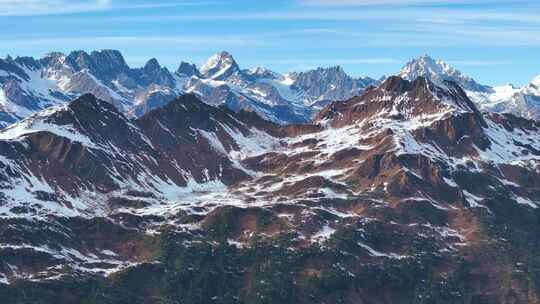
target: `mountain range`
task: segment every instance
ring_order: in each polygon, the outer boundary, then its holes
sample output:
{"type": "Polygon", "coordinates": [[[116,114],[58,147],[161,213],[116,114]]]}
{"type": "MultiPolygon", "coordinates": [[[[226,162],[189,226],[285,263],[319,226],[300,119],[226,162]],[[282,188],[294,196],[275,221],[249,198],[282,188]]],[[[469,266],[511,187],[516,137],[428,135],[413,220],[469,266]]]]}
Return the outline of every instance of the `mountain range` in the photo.
{"type": "Polygon", "coordinates": [[[463,74],[443,61],[434,59],[426,55],[408,62],[398,75],[409,80],[413,80],[420,76],[424,77],[440,85],[447,80],[454,82],[461,86],[466,92],[469,98],[476,103],[480,110],[499,113],[511,113],[525,118],[536,119],[540,118],[540,105],[539,101],[540,93],[540,75],[534,79],[528,84],[521,88],[515,86],[511,84],[493,87],[480,84],[470,77],[463,74]]]}
{"type": "Polygon", "coordinates": [[[300,73],[292,73],[285,76],[260,67],[245,70],[241,69],[232,56],[226,52],[221,52],[211,57],[206,64],[199,69],[193,64],[182,62],[174,73],[161,66],[156,59],[151,59],[141,68],[132,69],[128,66],[120,52],[113,50],[92,51],[94,52],[75,51],[67,55],[60,53],[51,53],[40,59],[28,57],[8,58],[0,60],[0,124],[6,126],[44,108],[65,103],[75,97],[86,93],[90,93],[116,106],[119,110],[132,116],[140,116],[155,108],[162,106],[181,94],[192,93],[197,95],[208,104],[215,105],[224,104],[236,111],[243,109],[257,112],[261,116],[269,120],[280,123],[308,122],[317,110],[330,101],[346,99],[359,94],[367,87],[377,82],[370,78],[351,78],[339,67],[321,69],[300,73]]]}
{"type": "MultiPolygon", "coordinates": [[[[111,99],[104,100],[89,93],[37,112],[0,131],[0,297],[9,303],[72,303],[84,298],[87,303],[536,303],[540,297],[538,224],[540,217],[540,122],[506,113],[485,112],[469,97],[472,91],[487,95],[496,89],[483,86],[453,70],[420,69],[413,61],[401,76],[392,76],[350,98],[327,103],[304,124],[285,124],[262,118],[256,102],[245,108],[238,102],[214,102],[197,89],[134,115],[128,99],[104,84],[127,83],[175,82],[191,73],[189,80],[213,88],[226,87],[236,97],[250,89],[249,85],[264,83],[277,90],[277,83],[317,99],[305,99],[302,104],[312,106],[333,96],[320,81],[321,75],[343,75],[339,68],[280,76],[266,69],[240,70],[230,56],[220,53],[200,69],[185,63],[173,77],[156,77],[157,67],[138,70],[125,69],[122,75],[109,72],[118,65],[94,66],[87,61],[74,60],[84,67],[79,74],[91,75],[91,68],[105,73],[99,79],[111,99]],[[453,75],[457,82],[440,75],[453,75]]],[[[332,80],[357,91],[360,86],[358,79],[337,76],[332,80]]],[[[22,77],[30,70],[13,63],[8,77],[22,77]]],[[[70,97],[57,93],[58,101],[70,97]]]]}
{"type": "MultiPolygon", "coordinates": [[[[316,113],[331,101],[344,100],[360,95],[368,87],[380,84],[380,80],[367,77],[353,78],[338,66],[302,72],[292,72],[285,75],[260,67],[242,70],[231,54],[223,51],[213,56],[200,68],[191,63],[181,62],[175,73],[161,66],[156,59],[151,59],[141,68],[130,68],[119,51],[112,50],[92,51],[94,52],[75,51],[67,55],[60,53],[51,53],[40,59],[21,57],[0,59],[0,127],[4,127],[48,106],[63,104],[76,97],[86,93],[91,93],[101,99],[111,103],[128,116],[139,117],[185,93],[193,93],[206,103],[212,105],[225,105],[234,111],[246,110],[255,112],[265,119],[281,124],[309,123],[316,113]]],[[[511,113],[527,118],[538,119],[540,91],[538,77],[523,88],[508,85],[497,87],[482,85],[444,62],[425,55],[408,62],[397,75],[409,81],[421,76],[440,85],[446,80],[458,83],[481,110],[502,113],[511,113]]]]}

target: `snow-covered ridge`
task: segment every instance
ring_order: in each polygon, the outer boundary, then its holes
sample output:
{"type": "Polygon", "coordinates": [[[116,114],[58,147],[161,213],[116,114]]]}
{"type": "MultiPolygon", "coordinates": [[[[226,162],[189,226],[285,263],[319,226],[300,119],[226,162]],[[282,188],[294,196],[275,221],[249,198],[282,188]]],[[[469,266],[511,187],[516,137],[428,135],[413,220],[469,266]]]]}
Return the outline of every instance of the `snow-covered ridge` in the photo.
{"type": "MultiPolygon", "coordinates": [[[[417,240],[430,234],[430,246],[435,244],[452,256],[473,242],[461,221],[445,220],[456,214],[475,216],[480,211],[491,216],[500,211],[500,200],[506,209],[529,213],[539,205],[538,191],[522,178],[524,172],[535,178],[540,162],[540,126],[532,121],[496,114],[480,114],[460,89],[452,84],[437,86],[424,78],[411,82],[395,77],[355,98],[325,107],[331,110],[315,124],[284,127],[266,122],[249,113],[237,113],[204,104],[191,95],[186,95],[137,119],[129,119],[106,102],[88,99],[40,112],[0,133],[0,186],[2,190],[0,219],[20,220],[25,228],[27,222],[57,221],[64,224],[75,220],[75,226],[96,226],[85,224],[103,216],[103,225],[113,224],[123,228],[117,235],[105,235],[107,244],[117,242],[119,246],[87,248],[72,241],[72,232],[66,230],[68,246],[59,241],[48,241],[49,233],[35,242],[0,242],[0,250],[24,251],[57,258],[59,264],[73,265],[80,272],[109,274],[134,264],[137,257],[125,257],[125,235],[132,233],[149,236],[161,233],[166,226],[187,235],[204,235],[214,219],[229,220],[240,227],[225,237],[226,242],[239,248],[249,248],[252,237],[275,237],[281,228],[303,246],[327,246],[344,227],[357,226],[358,237],[346,246],[355,246],[350,254],[359,254],[360,260],[396,262],[416,258],[416,254],[407,247],[373,241],[363,225],[376,220],[376,235],[399,227],[400,237],[409,232],[417,240]],[[36,130],[44,130],[59,137],[81,141],[67,132],[87,133],[90,144],[73,145],[49,136],[25,142],[25,136],[36,130]],[[259,211],[276,224],[265,227],[257,224],[259,211]],[[106,129],[100,122],[117,123],[106,129]],[[79,125],[74,118],[84,119],[79,125]],[[93,149],[92,144],[104,149],[93,149]]],[[[12,284],[15,271],[0,270],[0,283],[12,284]]],[[[57,274],[56,269],[48,268],[47,275],[57,274]]]]}
{"type": "Polygon", "coordinates": [[[231,54],[223,51],[210,57],[205,65],[201,67],[201,73],[208,78],[212,79],[219,80],[232,75],[234,73],[238,72],[238,68],[237,64],[231,54]]]}
{"type": "Polygon", "coordinates": [[[434,59],[426,55],[409,61],[402,69],[398,75],[403,78],[409,80],[413,80],[419,77],[424,77],[440,85],[447,80],[455,82],[465,90],[468,96],[482,111],[502,113],[510,113],[527,118],[536,119],[540,118],[540,91],[538,88],[540,85],[540,76],[536,77],[527,85],[521,88],[516,87],[510,84],[492,87],[479,84],[469,76],[465,75],[456,69],[439,59],[434,59]]]}
{"type": "Polygon", "coordinates": [[[412,60],[406,64],[398,74],[402,78],[408,80],[413,80],[419,77],[423,77],[430,80],[439,85],[446,81],[452,81],[458,84],[466,91],[479,92],[490,92],[490,87],[481,85],[476,82],[469,76],[463,74],[459,71],[440,59],[436,60],[427,55],[424,55],[420,57],[412,60]]]}
{"type": "Polygon", "coordinates": [[[107,211],[106,201],[110,198],[131,191],[145,191],[153,194],[154,199],[149,199],[148,203],[152,205],[162,200],[173,201],[189,196],[193,192],[222,191],[238,177],[256,175],[241,162],[247,158],[279,148],[282,144],[280,140],[262,130],[244,123],[227,112],[203,104],[192,96],[185,96],[167,106],[168,110],[153,116],[143,117],[144,121],[129,120],[108,103],[94,99],[92,95],[84,95],[70,104],[53,107],[39,112],[5,129],[0,131],[0,143],[11,143],[10,148],[0,152],[0,175],[6,180],[3,197],[9,202],[0,209],[0,213],[14,216],[10,209],[22,201],[33,202],[41,206],[34,215],[39,217],[48,212],[65,216],[94,216],[107,211]],[[68,184],[48,175],[47,170],[42,173],[33,171],[37,161],[33,156],[36,152],[39,158],[49,159],[44,166],[53,166],[68,175],[68,184]],[[192,121],[185,126],[176,124],[175,119],[187,114],[191,115],[198,111],[203,122],[192,121]],[[44,192],[60,201],[52,210],[48,204],[41,204],[37,191],[44,192]],[[95,176],[78,175],[84,172],[75,168],[92,164],[101,175],[95,176]],[[69,142],[81,144],[83,149],[69,147],[53,138],[66,138],[69,142]],[[161,144],[174,138],[179,146],[171,151],[169,146],[161,144]],[[53,136],[40,141],[42,132],[53,136]],[[24,139],[35,134],[36,143],[24,139]],[[71,164],[83,160],[86,164],[71,164]],[[186,153],[194,155],[186,159],[186,153]],[[158,115],[168,115],[166,119],[158,115]],[[14,177],[11,172],[18,172],[14,177]]]}
{"type": "Polygon", "coordinates": [[[376,81],[365,77],[361,81],[341,80],[347,77],[341,69],[337,75],[333,69],[318,69],[313,72],[324,84],[312,82],[311,86],[322,86],[314,90],[280,74],[260,66],[242,70],[230,53],[223,51],[213,56],[199,69],[193,64],[181,62],[175,74],[160,66],[157,60],[151,59],[141,68],[130,68],[123,58],[120,52],[111,50],[89,52],[75,51],[69,54],[51,53],[40,59],[26,57],[1,59],[3,68],[0,72],[0,127],[6,126],[48,106],[62,104],[85,93],[90,93],[113,104],[124,112],[136,116],[140,116],[155,108],[163,106],[176,97],[186,92],[196,93],[205,102],[215,105],[224,104],[235,110],[246,109],[255,111],[267,119],[284,124],[298,122],[307,122],[319,107],[315,102],[349,98],[360,93],[368,85],[376,81]]]}
{"type": "MultiPolygon", "coordinates": [[[[171,72],[154,59],[149,60],[142,68],[129,68],[119,51],[103,50],[89,53],[76,51],[69,54],[51,53],[40,59],[26,57],[1,59],[3,67],[0,71],[0,127],[4,127],[49,106],[62,104],[85,93],[90,93],[113,104],[131,116],[140,116],[155,108],[164,106],[171,100],[186,92],[195,93],[205,102],[212,105],[225,105],[236,111],[243,109],[257,112],[266,119],[282,124],[307,123],[322,108],[332,101],[345,100],[362,94],[367,87],[379,84],[377,80],[367,77],[352,78],[340,67],[318,68],[310,71],[292,72],[284,75],[259,66],[242,70],[230,52],[220,52],[212,57],[199,69],[193,64],[182,62],[176,72],[171,72]]],[[[491,87],[480,84],[443,61],[426,55],[410,61],[398,74],[404,79],[413,80],[421,76],[441,85],[446,81],[453,81],[462,87],[482,111],[508,112],[529,118],[536,118],[539,112],[538,99],[538,77],[522,88],[502,87],[491,87]]]]}

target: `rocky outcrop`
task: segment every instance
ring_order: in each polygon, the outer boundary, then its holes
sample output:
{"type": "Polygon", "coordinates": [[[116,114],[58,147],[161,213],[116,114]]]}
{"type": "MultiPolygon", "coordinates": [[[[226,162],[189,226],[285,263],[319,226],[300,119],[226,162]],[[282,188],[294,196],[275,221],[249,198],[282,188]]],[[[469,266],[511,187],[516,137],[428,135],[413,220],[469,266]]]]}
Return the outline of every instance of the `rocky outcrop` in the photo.
{"type": "Polygon", "coordinates": [[[318,104],[318,106],[322,106],[333,101],[345,100],[359,95],[368,87],[377,83],[375,80],[368,77],[355,79],[346,74],[340,66],[326,68],[320,68],[310,71],[291,74],[289,77],[294,80],[292,87],[302,91],[311,98],[311,101],[318,104]]]}
{"type": "Polygon", "coordinates": [[[312,80],[300,84],[303,73],[298,75],[298,85],[292,85],[291,79],[262,67],[242,70],[231,54],[226,52],[221,52],[211,57],[205,65],[199,69],[193,64],[182,62],[174,74],[159,64],[156,58],[150,59],[142,68],[130,68],[119,51],[112,50],[102,50],[89,53],[82,51],[75,51],[66,55],[61,53],[50,53],[40,59],[28,57],[9,58],[0,60],[0,99],[4,105],[0,110],[0,127],[4,127],[13,122],[25,118],[35,112],[50,106],[63,104],[85,93],[90,93],[113,104],[123,112],[139,117],[158,107],[162,107],[180,95],[186,93],[192,93],[211,105],[226,105],[235,111],[246,110],[255,111],[264,118],[281,124],[308,122],[315,111],[332,100],[337,99],[346,99],[361,92],[372,79],[354,79],[346,75],[341,68],[330,69],[326,72],[322,69],[310,73],[312,80]],[[319,88],[315,88],[317,81],[323,81],[319,88]]]}
{"type": "Polygon", "coordinates": [[[12,302],[38,301],[51,303],[50,289],[59,301],[69,303],[75,297],[87,297],[91,303],[151,302],[155,299],[188,302],[293,303],[410,303],[412,298],[431,303],[536,303],[540,290],[535,281],[540,260],[535,258],[539,203],[540,127],[538,123],[511,115],[481,114],[460,87],[447,81],[442,87],[422,77],[412,81],[391,77],[378,87],[369,89],[361,96],[326,106],[314,124],[282,126],[264,120],[252,111],[234,112],[223,106],[213,107],[199,101],[194,95],[186,95],[137,119],[129,119],[108,103],[86,95],[66,106],[45,111],[0,132],[0,296],[12,302]]]}

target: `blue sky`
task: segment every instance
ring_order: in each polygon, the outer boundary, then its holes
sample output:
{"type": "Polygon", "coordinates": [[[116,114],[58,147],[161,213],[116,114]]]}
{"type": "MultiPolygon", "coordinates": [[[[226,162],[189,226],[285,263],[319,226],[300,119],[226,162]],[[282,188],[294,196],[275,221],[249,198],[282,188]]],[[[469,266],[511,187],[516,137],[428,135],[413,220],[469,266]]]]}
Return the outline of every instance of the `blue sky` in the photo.
{"type": "Polygon", "coordinates": [[[119,49],[132,67],[140,66],[153,57],[174,71],[181,60],[201,64],[212,54],[223,49],[231,52],[242,67],[265,66],[280,72],[309,69],[319,66],[341,65],[350,75],[378,77],[395,73],[410,59],[426,53],[436,58],[441,58],[482,83],[494,85],[507,83],[524,84],[540,73],[540,1],[536,0],[314,0],[238,0],[186,0],[182,1],[162,0],[0,0],[0,56],[11,55],[41,56],[53,50],[68,52],[72,50],[119,49]]]}

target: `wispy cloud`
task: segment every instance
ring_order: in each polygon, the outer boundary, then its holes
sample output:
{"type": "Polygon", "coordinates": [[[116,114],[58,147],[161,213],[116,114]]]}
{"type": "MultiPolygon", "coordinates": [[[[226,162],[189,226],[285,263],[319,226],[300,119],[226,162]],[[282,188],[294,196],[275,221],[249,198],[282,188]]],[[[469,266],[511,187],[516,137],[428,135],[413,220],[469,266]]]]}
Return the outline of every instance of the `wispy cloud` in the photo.
{"type": "Polygon", "coordinates": [[[111,0],[76,1],[56,0],[0,0],[0,16],[13,16],[36,15],[76,13],[81,12],[105,10],[110,8],[112,4],[111,0]]]}
{"type": "Polygon", "coordinates": [[[466,4],[470,3],[479,4],[510,3],[513,2],[508,0],[299,0],[299,4],[306,6],[334,7],[341,6],[370,6],[393,5],[411,5],[434,4],[466,4]]]}
{"type": "Polygon", "coordinates": [[[394,22],[456,24],[490,22],[511,22],[523,24],[540,24],[540,15],[533,10],[492,11],[484,9],[480,10],[458,9],[424,8],[423,9],[404,7],[398,10],[390,10],[386,8],[357,8],[345,9],[341,8],[333,9],[318,9],[275,11],[258,11],[243,13],[230,12],[226,13],[205,12],[199,13],[152,16],[145,15],[131,16],[122,16],[104,17],[103,22],[127,22],[131,21],[144,22],[187,21],[192,22],[223,21],[232,21],[236,22],[249,21],[257,22],[274,21],[388,21],[394,22]]]}
{"type": "Polygon", "coordinates": [[[178,7],[185,6],[198,6],[215,4],[221,2],[211,1],[187,1],[165,2],[141,3],[117,3],[110,0],[0,0],[0,16],[22,16],[45,15],[51,15],[70,14],[88,12],[94,12],[116,10],[150,9],[178,7]]]}
{"type": "Polygon", "coordinates": [[[159,45],[163,47],[183,45],[187,48],[202,47],[237,46],[254,45],[256,41],[250,41],[243,37],[229,36],[215,36],[211,35],[197,36],[189,36],[96,36],[74,37],[58,37],[31,39],[26,38],[20,39],[10,39],[0,40],[0,45],[8,45],[13,48],[18,48],[44,46],[49,46],[53,49],[59,46],[70,46],[70,49],[103,48],[134,46],[140,46],[159,45]]]}

